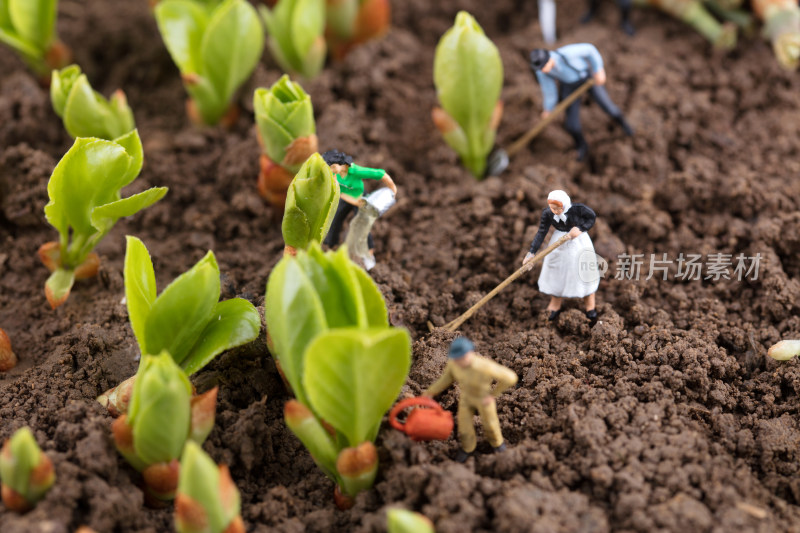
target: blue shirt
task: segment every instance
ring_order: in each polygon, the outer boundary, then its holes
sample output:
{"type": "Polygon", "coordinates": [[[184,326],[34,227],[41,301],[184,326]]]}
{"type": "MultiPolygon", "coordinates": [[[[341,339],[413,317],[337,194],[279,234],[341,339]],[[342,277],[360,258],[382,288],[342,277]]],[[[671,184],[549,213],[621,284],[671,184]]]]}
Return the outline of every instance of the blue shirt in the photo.
{"type": "Polygon", "coordinates": [[[547,75],[540,70],[535,71],[543,93],[543,106],[546,111],[551,111],[558,102],[558,90],[556,81],[568,84],[573,84],[584,80],[603,68],[603,59],[596,47],[588,43],[578,43],[564,46],[551,52],[550,56],[556,63],[547,75]]]}

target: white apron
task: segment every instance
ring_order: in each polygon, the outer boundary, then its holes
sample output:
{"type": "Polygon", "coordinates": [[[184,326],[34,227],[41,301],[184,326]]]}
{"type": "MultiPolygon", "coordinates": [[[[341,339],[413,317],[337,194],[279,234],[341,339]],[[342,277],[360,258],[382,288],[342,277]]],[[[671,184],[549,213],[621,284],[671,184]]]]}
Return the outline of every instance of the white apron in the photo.
{"type": "MultiPolygon", "coordinates": [[[[589,295],[597,291],[599,285],[600,275],[592,241],[587,232],[582,232],[579,237],[566,242],[548,255],[544,259],[538,282],[539,291],[550,296],[570,298],[581,298],[589,295]]],[[[555,230],[549,242],[548,247],[567,233],[555,230]]]]}

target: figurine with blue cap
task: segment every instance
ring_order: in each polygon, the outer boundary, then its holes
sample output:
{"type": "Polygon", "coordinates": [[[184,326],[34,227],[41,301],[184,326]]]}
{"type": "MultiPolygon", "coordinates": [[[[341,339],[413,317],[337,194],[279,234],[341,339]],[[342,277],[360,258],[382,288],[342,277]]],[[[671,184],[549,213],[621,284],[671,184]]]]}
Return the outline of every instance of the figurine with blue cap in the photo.
{"type": "Polygon", "coordinates": [[[458,337],[451,344],[448,356],[448,362],[441,377],[424,392],[424,396],[434,397],[445,390],[454,382],[459,385],[460,395],[457,416],[458,432],[461,448],[456,458],[458,462],[465,462],[474,451],[477,445],[477,440],[472,418],[476,412],[480,415],[485,435],[496,453],[506,450],[497,414],[496,398],[503,392],[516,384],[518,377],[512,370],[476,353],[473,343],[464,337],[458,337]]]}

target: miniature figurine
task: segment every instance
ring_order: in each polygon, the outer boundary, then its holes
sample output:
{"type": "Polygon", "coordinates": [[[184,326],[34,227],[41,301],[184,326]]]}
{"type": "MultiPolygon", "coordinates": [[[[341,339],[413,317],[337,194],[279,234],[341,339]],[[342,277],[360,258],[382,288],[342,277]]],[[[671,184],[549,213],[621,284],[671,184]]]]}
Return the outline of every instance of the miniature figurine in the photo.
{"type": "Polygon", "coordinates": [[[554,190],[548,196],[548,207],[543,210],[538,231],[523,261],[523,265],[531,260],[542,244],[551,224],[555,230],[550,241],[550,245],[566,234],[570,236],[570,240],[545,257],[538,282],[539,291],[552,297],[547,307],[550,322],[556,320],[561,311],[562,298],[584,298],[585,312],[593,326],[597,319],[595,293],[599,285],[600,278],[592,241],[587,232],[595,223],[596,215],[592,209],[580,203],[572,204],[568,195],[562,190],[554,190]]]}
{"type": "Polygon", "coordinates": [[[504,391],[516,384],[518,377],[513,371],[503,366],[475,353],[473,343],[464,337],[458,337],[451,344],[448,355],[449,360],[441,377],[424,392],[423,396],[434,397],[446,389],[454,382],[459,383],[460,397],[457,416],[459,440],[461,447],[455,461],[462,463],[474,452],[477,442],[473,419],[475,412],[480,415],[484,431],[495,452],[501,452],[506,449],[499,423],[496,407],[496,398],[504,391]],[[491,388],[493,381],[498,381],[493,391],[491,388]]]}
{"type": "MultiPolygon", "coordinates": [[[[351,212],[355,211],[366,204],[364,197],[364,179],[379,180],[389,188],[393,194],[397,195],[397,188],[393,180],[385,170],[365,167],[354,164],[352,156],[336,150],[331,150],[324,153],[322,157],[332,170],[340,186],[341,194],[339,203],[324,244],[330,247],[338,245],[343,224],[351,212]]],[[[371,252],[374,248],[374,241],[371,234],[368,234],[368,245],[371,252]]]]}
{"type": "MultiPolygon", "coordinates": [[[[627,135],[633,135],[634,131],[628,123],[620,110],[611,100],[605,88],[606,76],[601,55],[593,44],[579,43],[564,46],[556,50],[534,49],[530,54],[530,64],[541,86],[543,97],[543,107],[542,118],[546,118],[559,101],[563,100],[583,85],[591,76],[594,80],[594,84],[589,91],[601,108],[621,126],[627,135]]],[[[565,128],[573,138],[578,152],[578,161],[582,161],[588,153],[588,145],[583,135],[579,116],[581,101],[580,97],[566,109],[565,128]]]]}
{"type": "MultiPolygon", "coordinates": [[[[634,26],[630,21],[630,15],[633,3],[632,0],[615,0],[620,11],[621,19],[621,27],[625,33],[632,36],[635,32],[634,26]]],[[[581,23],[585,24],[591,21],[595,14],[599,6],[601,0],[589,0],[589,8],[586,14],[581,19],[581,23]]]]}

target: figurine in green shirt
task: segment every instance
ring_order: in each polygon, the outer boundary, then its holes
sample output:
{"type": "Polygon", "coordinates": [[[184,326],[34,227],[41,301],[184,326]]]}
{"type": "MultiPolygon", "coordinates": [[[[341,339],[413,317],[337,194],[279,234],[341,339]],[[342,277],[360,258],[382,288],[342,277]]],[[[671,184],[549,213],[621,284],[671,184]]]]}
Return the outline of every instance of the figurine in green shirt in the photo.
{"type": "MultiPolygon", "coordinates": [[[[337,150],[331,150],[324,153],[322,157],[335,175],[340,187],[341,194],[339,203],[328,233],[323,243],[331,247],[338,245],[340,241],[340,235],[343,224],[351,212],[355,212],[358,208],[364,205],[365,201],[363,197],[365,188],[364,179],[379,180],[396,195],[397,188],[393,180],[385,170],[365,167],[354,164],[351,156],[337,150]]],[[[370,233],[367,242],[371,251],[374,247],[374,243],[370,233]]]]}

